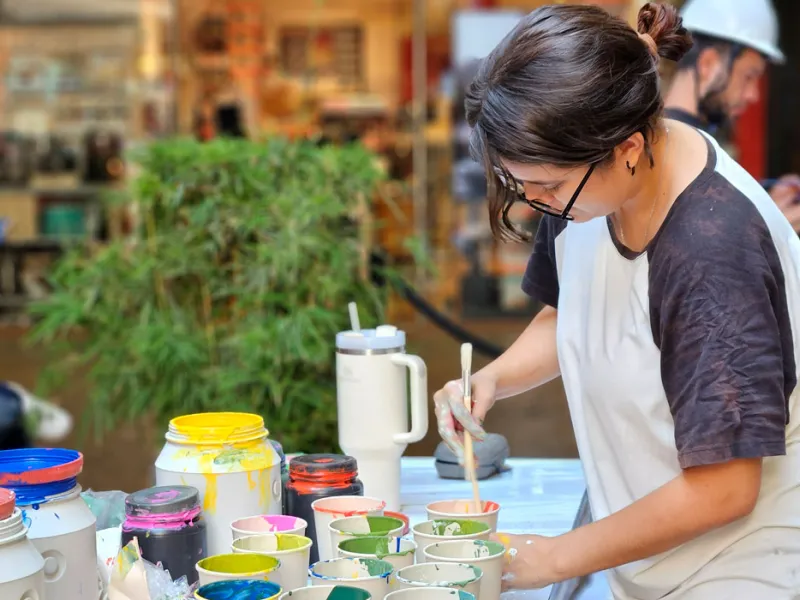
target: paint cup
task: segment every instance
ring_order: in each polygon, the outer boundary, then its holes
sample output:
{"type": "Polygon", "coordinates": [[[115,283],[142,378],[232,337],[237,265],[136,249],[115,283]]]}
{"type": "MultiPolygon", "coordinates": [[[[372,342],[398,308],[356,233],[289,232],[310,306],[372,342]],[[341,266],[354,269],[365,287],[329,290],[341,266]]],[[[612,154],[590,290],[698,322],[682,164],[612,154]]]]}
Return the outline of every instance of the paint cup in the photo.
{"type": "Polygon", "coordinates": [[[383,516],[354,516],[334,520],[329,525],[329,531],[331,547],[336,552],[341,541],[363,536],[381,536],[392,537],[401,536],[405,525],[400,519],[383,516]]]}
{"type": "Polygon", "coordinates": [[[226,581],[219,581],[204,585],[197,590],[194,596],[196,600],[229,600],[233,599],[250,600],[275,600],[281,596],[282,590],[278,584],[267,581],[239,580],[228,580],[226,581]]]}
{"type": "Polygon", "coordinates": [[[303,587],[283,593],[279,600],[371,600],[372,596],[368,591],[350,586],[346,585],[317,585],[319,586],[303,587]]]}
{"type": "Polygon", "coordinates": [[[386,561],[393,565],[395,572],[402,568],[414,564],[415,552],[418,545],[412,540],[398,537],[368,536],[366,537],[359,537],[341,541],[338,545],[338,553],[340,557],[361,558],[375,558],[386,561]]]}
{"type": "Polygon", "coordinates": [[[289,534],[262,534],[253,536],[246,536],[233,541],[232,548],[233,553],[258,553],[274,557],[280,560],[280,566],[269,579],[279,584],[284,590],[292,590],[307,585],[310,553],[312,542],[308,537],[289,534]]]}
{"type": "Polygon", "coordinates": [[[368,592],[375,598],[383,598],[390,590],[390,578],[393,572],[393,566],[386,561],[375,559],[345,558],[337,558],[315,563],[309,570],[312,586],[320,585],[341,584],[359,588],[368,592]]]}
{"type": "Polygon", "coordinates": [[[382,516],[385,508],[385,502],[379,499],[365,496],[331,496],[316,500],[312,504],[312,509],[314,513],[315,529],[317,533],[317,547],[320,561],[333,559],[334,553],[334,548],[331,544],[330,535],[325,535],[329,530],[328,526],[333,521],[341,518],[361,515],[366,516],[382,516]]]}
{"type": "Polygon", "coordinates": [[[270,533],[281,533],[302,536],[306,535],[307,522],[303,519],[287,515],[258,515],[238,519],[233,521],[230,525],[234,540],[242,537],[270,533]]]}
{"type": "Polygon", "coordinates": [[[480,568],[483,573],[478,596],[482,600],[499,600],[501,591],[501,579],[505,554],[505,546],[499,542],[478,540],[453,540],[434,543],[424,549],[425,562],[434,563],[451,562],[471,565],[480,568]]]}
{"type": "Polygon", "coordinates": [[[418,563],[424,562],[423,549],[431,544],[442,541],[460,539],[472,539],[489,540],[491,532],[488,524],[470,520],[448,519],[437,519],[416,524],[412,527],[413,537],[417,544],[416,559],[418,563]]]}
{"type": "Polygon", "coordinates": [[[231,553],[211,556],[199,561],[196,566],[199,577],[199,585],[201,586],[218,581],[233,580],[255,580],[268,581],[270,574],[278,570],[280,566],[280,559],[262,554],[237,554],[231,553]]]}
{"type": "Polygon", "coordinates": [[[471,593],[461,590],[445,587],[422,587],[418,588],[411,588],[396,590],[386,595],[385,600],[476,600],[476,597],[471,593]]]}
{"type": "Polygon", "coordinates": [[[488,524],[492,533],[496,532],[500,506],[498,503],[491,501],[481,501],[482,509],[481,513],[475,512],[474,500],[459,499],[457,500],[450,500],[438,501],[430,503],[426,506],[427,515],[429,520],[448,519],[466,519],[474,521],[483,522],[488,524]]]}
{"type": "Polygon", "coordinates": [[[434,587],[445,587],[468,592],[477,598],[483,574],[480,568],[472,565],[447,562],[439,563],[422,563],[403,568],[395,574],[396,585],[398,589],[408,589],[434,587]]]}

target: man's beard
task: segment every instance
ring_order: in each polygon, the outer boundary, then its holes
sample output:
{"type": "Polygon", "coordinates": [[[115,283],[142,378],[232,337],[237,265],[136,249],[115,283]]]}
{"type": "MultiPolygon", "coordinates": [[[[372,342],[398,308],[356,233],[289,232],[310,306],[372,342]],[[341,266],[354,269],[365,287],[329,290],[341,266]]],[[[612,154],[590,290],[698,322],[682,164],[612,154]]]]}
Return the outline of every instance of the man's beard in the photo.
{"type": "Polygon", "coordinates": [[[721,91],[705,95],[698,103],[698,111],[707,123],[715,129],[722,129],[726,127],[731,123],[731,119],[725,109],[722,98],[721,91]]]}

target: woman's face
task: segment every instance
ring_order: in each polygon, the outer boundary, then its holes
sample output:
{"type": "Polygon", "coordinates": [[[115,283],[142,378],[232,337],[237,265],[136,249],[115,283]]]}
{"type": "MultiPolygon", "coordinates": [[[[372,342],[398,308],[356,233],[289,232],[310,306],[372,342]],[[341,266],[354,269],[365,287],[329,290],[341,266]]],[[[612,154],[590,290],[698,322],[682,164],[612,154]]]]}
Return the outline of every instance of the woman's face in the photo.
{"type": "MultiPolygon", "coordinates": [[[[632,176],[625,163],[636,166],[643,155],[644,144],[641,134],[636,134],[615,149],[613,162],[598,165],[589,176],[571,208],[569,214],[577,222],[584,222],[597,217],[603,217],[613,213],[637,194],[641,186],[641,177],[632,176]]],[[[557,212],[563,211],[573,197],[590,168],[589,165],[565,168],[548,165],[518,163],[503,160],[503,166],[522,187],[528,200],[536,200],[551,207],[557,212]]],[[[648,165],[640,168],[648,169],[648,165]]]]}

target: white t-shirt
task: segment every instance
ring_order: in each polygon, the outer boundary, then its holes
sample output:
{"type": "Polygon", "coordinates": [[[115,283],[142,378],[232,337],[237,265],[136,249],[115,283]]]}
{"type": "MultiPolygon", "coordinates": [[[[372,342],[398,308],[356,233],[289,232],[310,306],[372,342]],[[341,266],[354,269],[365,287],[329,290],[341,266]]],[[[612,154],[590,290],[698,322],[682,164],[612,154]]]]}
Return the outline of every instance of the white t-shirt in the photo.
{"type": "Polygon", "coordinates": [[[796,390],[800,360],[800,239],[764,190],[707,135],[709,153],[706,168],[676,200],[657,234],[643,253],[633,253],[619,242],[607,218],[578,224],[543,216],[523,285],[525,292],[558,309],[557,338],[559,360],[594,518],[598,520],[627,506],[678,476],[682,468],[725,462],[736,458],[763,457],[763,479],[757,506],[751,515],[660,555],[609,571],[610,585],[617,600],[781,600],[800,597],[800,394],[796,390]]]}

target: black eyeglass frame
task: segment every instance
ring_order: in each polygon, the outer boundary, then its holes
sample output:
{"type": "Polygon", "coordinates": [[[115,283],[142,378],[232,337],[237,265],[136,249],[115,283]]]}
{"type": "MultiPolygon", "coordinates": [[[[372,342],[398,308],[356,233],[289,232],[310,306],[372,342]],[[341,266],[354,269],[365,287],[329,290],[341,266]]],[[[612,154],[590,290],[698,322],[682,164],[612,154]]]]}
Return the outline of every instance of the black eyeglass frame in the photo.
{"type": "MultiPolygon", "coordinates": [[[[551,206],[543,202],[528,199],[525,194],[524,185],[512,178],[511,181],[514,187],[511,191],[517,195],[519,199],[535,210],[544,214],[557,217],[564,220],[570,221],[575,219],[569,213],[571,209],[596,167],[598,163],[591,163],[586,173],[567,204],[562,211],[558,211],[551,206]]],[[[511,175],[501,172],[497,172],[498,177],[504,186],[509,189],[504,180],[511,175]]],[[[508,203],[504,210],[504,216],[506,216],[512,205],[508,203]]]]}

